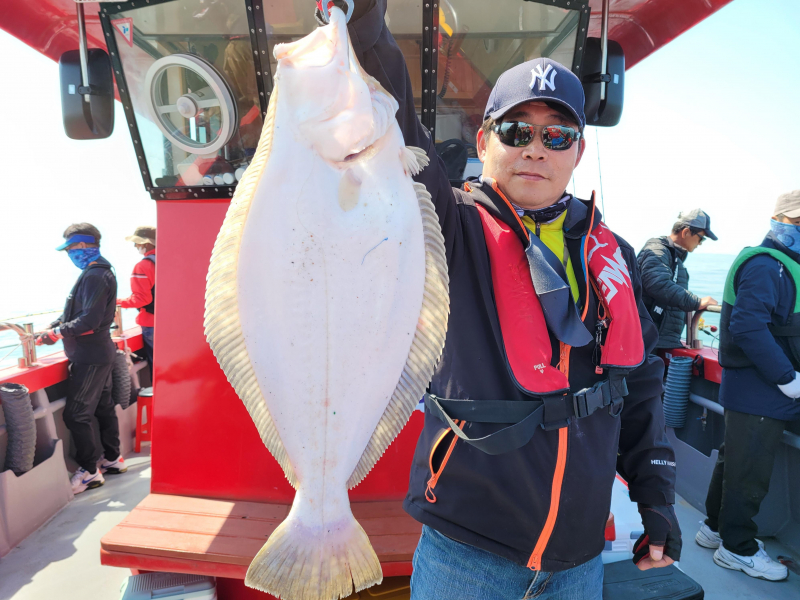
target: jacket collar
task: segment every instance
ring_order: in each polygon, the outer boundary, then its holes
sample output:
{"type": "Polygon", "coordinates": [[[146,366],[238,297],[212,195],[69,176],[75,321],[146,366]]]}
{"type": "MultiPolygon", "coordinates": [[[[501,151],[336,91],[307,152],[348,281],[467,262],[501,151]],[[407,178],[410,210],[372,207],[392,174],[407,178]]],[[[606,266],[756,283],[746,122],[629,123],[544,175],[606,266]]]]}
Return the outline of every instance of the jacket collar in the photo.
{"type": "Polygon", "coordinates": [[[800,263],[800,254],[792,251],[787,247],[776,239],[774,235],[770,231],[761,244],[762,247],[771,248],[782,252],[798,263],[800,263]]]}
{"type": "MultiPolygon", "coordinates": [[[[529,235],[512,204],[494,189],[487,181],[475,178],[467,181],[464,186],[465,190],[477,192],[473,194],[474,199],[494,217],[499,219],[511,227],[523,243],[523,247],[527,247],[529,242],[529,235]]],[[[566,237],[578,239],[586,235],[589,225],[588,217],[592,201],[583,200],[573,196],[566,213],[563,229],[566,237]]],[[[596,207],[594,221],[595,227],[602,219],[602,215],[596,207]]]]}
{"type": "Polygon", "coordinates": [[[685,262],[686,258],[688,255],[688,251],[680,246],[676,245],[670,236],[661,236],[659,239],[662,243],[664,245],[672,250],[682,262],[685,262]]]}

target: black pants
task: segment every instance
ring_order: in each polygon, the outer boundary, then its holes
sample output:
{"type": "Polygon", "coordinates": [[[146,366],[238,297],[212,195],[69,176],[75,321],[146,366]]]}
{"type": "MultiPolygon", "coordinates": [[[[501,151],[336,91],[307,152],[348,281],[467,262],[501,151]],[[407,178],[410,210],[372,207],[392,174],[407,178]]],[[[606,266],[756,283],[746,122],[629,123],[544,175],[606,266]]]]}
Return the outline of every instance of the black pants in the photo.
{"type": "Polygon", "coordinates": [[[63,419],[72,436],[76,450],[76,462],[83,468],[93,474],[96,470],[97,461],[101,458],[101,452],[97,447],[94,421],[95,417],[99,427],[100,438],[106,460],[114,461],[120,455],[119,428],[111,393],[113,365],[91,365],[79,363],[70,363],[67,398],[63,419]]]}
{"type": "Polygon", "coordinates": [[[725,436],[711,480],[706,501],[707,518],[705,522],[713,531],[718,531],[727,550],[742,556],[752,556],[759,550],[755,538],[758,529],[753,519],[758,513],[762,502],[768,491],[776,451],[780,443],[786,423],[775,419],[725,410],[725,436]]]}

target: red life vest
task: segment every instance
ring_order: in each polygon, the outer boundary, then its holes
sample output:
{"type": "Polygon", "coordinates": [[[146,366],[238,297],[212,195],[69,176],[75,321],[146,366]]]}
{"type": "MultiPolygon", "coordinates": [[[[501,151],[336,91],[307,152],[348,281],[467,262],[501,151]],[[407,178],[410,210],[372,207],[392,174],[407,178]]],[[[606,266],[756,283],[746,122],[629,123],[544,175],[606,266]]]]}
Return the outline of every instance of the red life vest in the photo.
{"type": "MultiPolygon", "coordinates": [[[[555,393],[570,388],[567,376],[551,365],[552,354],[548,330],[541,304],[534,289],[527,257],[520,239],[510,226],[489,214],[482,206],[476,204],[481,218],[491,266],[493,287],[497,310],[507,357],[515,378],[527,390],[536,395],[555,393]]],[[[633,369],[644,361],[644,346],[638,312],[629,272],[620,248],[612,232],[601,222],[595,226],[586,239],[589,274],[605,313],[608,330],[602,351],[601,368],[633,369]]]]}

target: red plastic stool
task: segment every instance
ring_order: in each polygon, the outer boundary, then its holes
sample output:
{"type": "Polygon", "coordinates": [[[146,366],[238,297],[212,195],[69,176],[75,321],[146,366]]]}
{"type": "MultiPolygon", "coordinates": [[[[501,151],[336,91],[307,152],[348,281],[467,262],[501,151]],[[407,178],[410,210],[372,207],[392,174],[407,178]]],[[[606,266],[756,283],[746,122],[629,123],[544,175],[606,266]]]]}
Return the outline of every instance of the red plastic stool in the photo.
{"type": "Polygon", "coordinates": [[[142,441],[151,441],[152,428],[153,400],[153,387],[148,387],[139,389],[137,400],[137,409],[136,430],[134,451],[139,454],[142,441]],[[144,421],[143,418],[143,411],[144,413],[144,421]]]}

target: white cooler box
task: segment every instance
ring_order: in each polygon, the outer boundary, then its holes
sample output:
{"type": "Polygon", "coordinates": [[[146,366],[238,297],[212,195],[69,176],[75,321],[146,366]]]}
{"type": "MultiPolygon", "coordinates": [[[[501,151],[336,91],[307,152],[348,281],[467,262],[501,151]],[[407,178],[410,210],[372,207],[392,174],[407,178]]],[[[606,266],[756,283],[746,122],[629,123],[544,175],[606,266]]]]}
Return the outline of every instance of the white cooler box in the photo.
{"type": "Polygon", "coordinates": [[[206,576],[171,573],[148,573],[129,577],[123,584],[121,590],[121,600],[217,600],[215,578],[206,576]]]}

